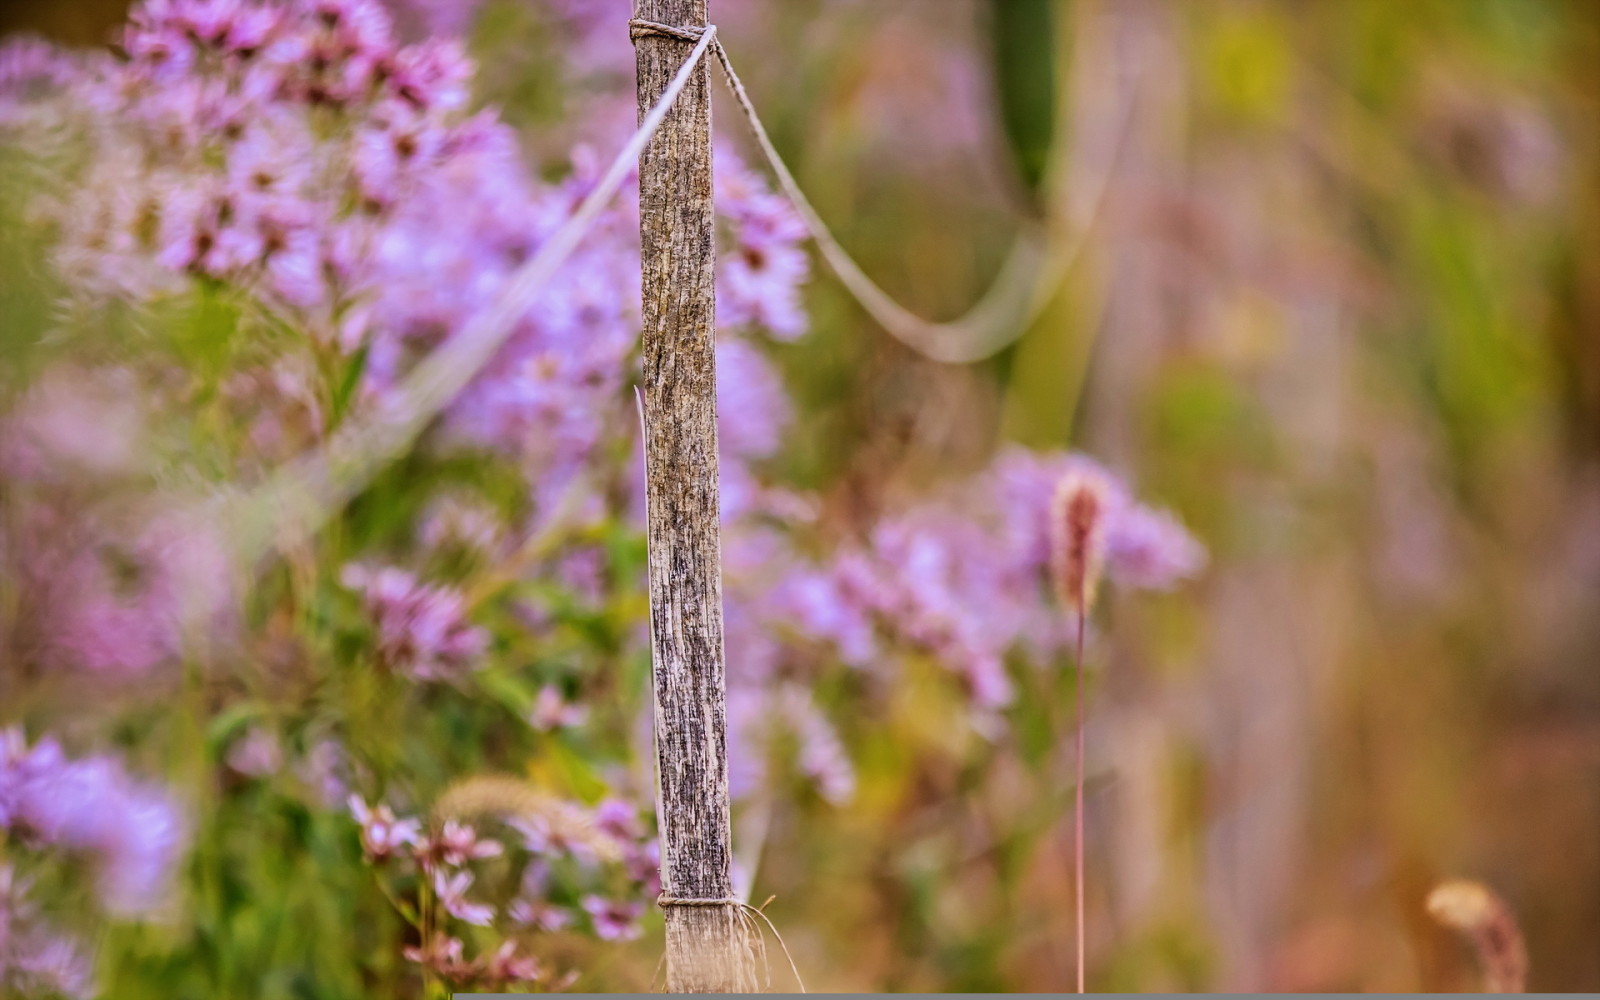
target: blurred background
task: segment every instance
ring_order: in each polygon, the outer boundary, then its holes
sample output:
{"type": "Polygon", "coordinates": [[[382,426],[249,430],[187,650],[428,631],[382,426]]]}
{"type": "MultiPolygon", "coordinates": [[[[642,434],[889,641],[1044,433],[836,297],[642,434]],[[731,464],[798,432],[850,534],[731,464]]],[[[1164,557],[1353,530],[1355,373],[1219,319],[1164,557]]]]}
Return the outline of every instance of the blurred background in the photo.
{"type": "MultiPolygon", "coordinates": [[[[923,316],[950,318],[983,295],[1019,229],[1057,224],[1082,234],[1071,268],[1038,320],[995,357],[968,366],[932,363],[884,334],[819,264],[806,293],[811,335],[775,351],[800,413],[781,461],[784,476],[846,505],[974,471],[1001,441],[1085,450],[1176,511],[1211,553],[1201,579],[1168,595],[1110,595],[1089,732],[1088,873],[1091,986],[1105,990],[1471,990],[1478,981],[1469,949],[1424,912],[1427,891],[1444,877],[1479,878],[1506,898],[1527,936],[1533,990],[1600,990],[1600,185],[1600,6],[1586,0],[1207,0],[712,0],[712,16],[780,150],[839,239],[886,290],[923,316]]],[[[1061,990],[1071,976],[1070,772],[1061,771],[1063,799],[1040,801],[1041,775],[1068,757],[1025,751],[1030,726],[1047,733],[1054,714],[1018,709],[1016,746],[952,739],[928,693],[910,685],[860,725],[841,718],[857,769],[856,794],[841,805],[798,794],[772,805],[757,885],[814,990],[1061,990]]],[[[398,12],[419,33],[453,17],[483,67],[474,90],[547,153],[589,136],[602,152],[634,114],[625,4],[491,0],[475,7],[413,1],[398,12]]],[[[115,0],[5,0],[0,30],[101,45],[127,12],[115,0]]],[[[659,924],[607,972],[620,985],[647,984],[660,948],[659,924]]],[[[736,111],[717,84],[717,137],[756,160],[736,111]]]]}

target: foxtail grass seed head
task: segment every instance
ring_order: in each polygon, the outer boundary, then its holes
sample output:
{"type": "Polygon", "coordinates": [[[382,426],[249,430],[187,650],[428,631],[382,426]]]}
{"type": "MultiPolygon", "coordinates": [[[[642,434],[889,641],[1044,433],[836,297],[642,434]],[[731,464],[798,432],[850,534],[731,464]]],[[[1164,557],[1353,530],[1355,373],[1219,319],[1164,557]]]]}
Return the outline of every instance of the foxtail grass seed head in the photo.
{"type": "Polygon", "coordinates": [[[1062,603],[1085,615],[1093,601],[1104,565],[1106,548],[1106,527],[1115,491],[1109,479],[1099,472],[1091,470],[1073,470],[1062,477],[1054,495],[1051,510],[1050,535],[1052,577],[1062,603]]]}
{"type": "Polygon", "coordinates": [[[485,817],[498,817],[544,848],[556,846],[598,861],[616,861],[622,859],[623,849],[618,840],[591,811],[552,795],[522,778],[508,775],[479,775],[460,780],[448,787],[435,803],[432,813],[437,822],[464,821],[485,817]]]}
{"type": "Polygon", "coordinates": [[[1528,957],[1522,933],[1510,908],[1499,896],[1482,883],[1463,879],[1452,879],[1439,884],[1428,896],[1426,904],[1429,913],[1441,924],[1457,931],[1467,938],[1477,954],[1484,976],[1483,988],[1486,992],[1515,993],[1524,992],[1528,968],[1528,957]]]}

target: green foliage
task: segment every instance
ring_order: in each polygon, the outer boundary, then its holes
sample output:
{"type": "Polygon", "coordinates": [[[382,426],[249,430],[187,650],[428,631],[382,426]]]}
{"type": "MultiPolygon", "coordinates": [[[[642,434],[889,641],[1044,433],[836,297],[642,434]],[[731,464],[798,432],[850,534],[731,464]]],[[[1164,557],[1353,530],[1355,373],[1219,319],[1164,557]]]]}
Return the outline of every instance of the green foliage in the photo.
{"type": "Polygon", "coordinates": [[[990,0],[988,11],[993,51],[992,61],[1000,120],[1016,167],[1028,189],[1037,196],[1048,169],[1055,136],[1059,104],[1068,98],[1060,84],[1066,76],[1057,65],[1057,20],[1071,15],[1063,0],[990,0]]]}

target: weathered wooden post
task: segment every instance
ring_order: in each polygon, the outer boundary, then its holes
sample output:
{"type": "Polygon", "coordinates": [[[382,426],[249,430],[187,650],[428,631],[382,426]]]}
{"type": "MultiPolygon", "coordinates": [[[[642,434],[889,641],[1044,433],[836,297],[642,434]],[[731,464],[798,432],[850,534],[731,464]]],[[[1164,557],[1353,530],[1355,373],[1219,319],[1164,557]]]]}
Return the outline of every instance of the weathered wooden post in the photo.
{"type": "MultiPolygon", "coordinates": [[[[685,90],[643,152],[639,165],[642,271],[642,339],[653,679],[666,937],[667,989],[673,992],[737,992],[753,990],[740,910],[731,898],[731,832],[726,751],[726,702],[722,612],[714,353],[714,229],[711,170],[709,65],[702,59],[685,90]]],[[[632,30],[636,48],[638,115],[643,119],[693,49],[692,41],[639,27],[632,30]]],[[[707,0],[635,0],[635,20],[693,29],[707,25],[707,0]]]]}

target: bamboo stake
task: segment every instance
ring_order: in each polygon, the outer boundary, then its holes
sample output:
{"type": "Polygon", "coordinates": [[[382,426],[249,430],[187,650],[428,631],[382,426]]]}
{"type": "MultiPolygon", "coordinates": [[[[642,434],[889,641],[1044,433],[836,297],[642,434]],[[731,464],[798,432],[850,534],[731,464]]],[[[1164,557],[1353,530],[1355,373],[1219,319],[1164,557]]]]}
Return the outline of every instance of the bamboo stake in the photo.
{"type": "MultiPolygon", "coordinates": [[[[639,160],[642,273],[642,336],[653,679],[666,928],[667,989],[672,992],[754,992],[740,909],[732,903],[730,814],[726,751],[726,703],[722,613],[714,353],[714,255],[708,66],[703,60],[639,160]]],[[[656,34],[636,37],[637,100],[641,121],[692,51],[691,42],[656,34]]],[[[707,0],[635,0],[635,18],[673,26],[702,27],[707,24],[707,0]]]]}

